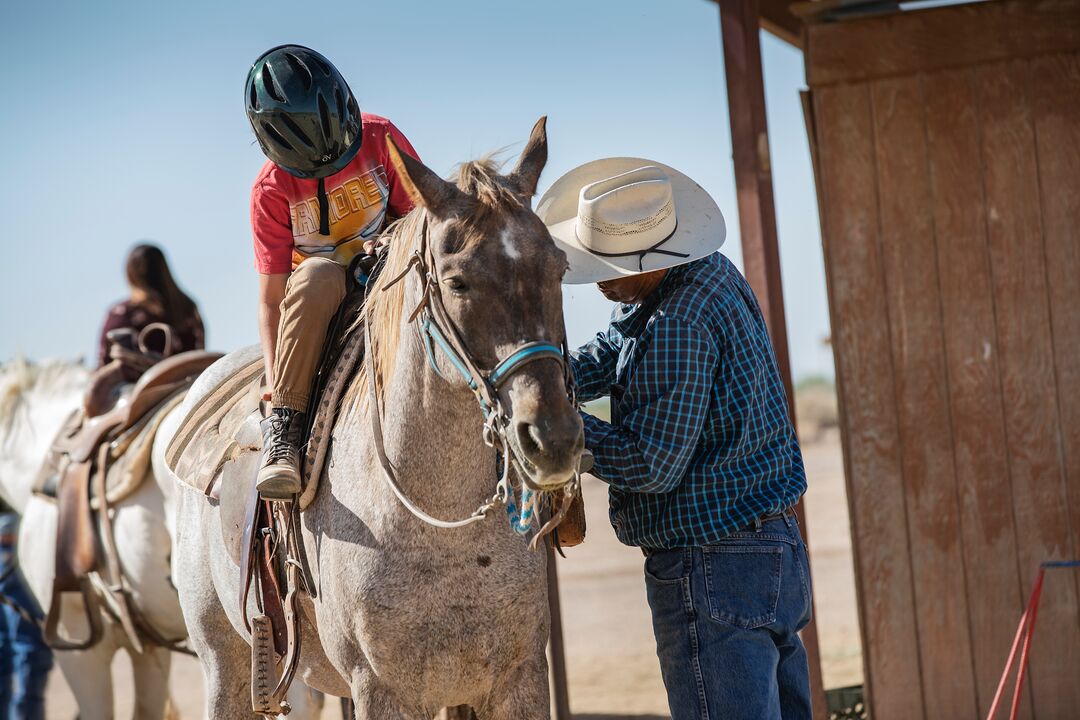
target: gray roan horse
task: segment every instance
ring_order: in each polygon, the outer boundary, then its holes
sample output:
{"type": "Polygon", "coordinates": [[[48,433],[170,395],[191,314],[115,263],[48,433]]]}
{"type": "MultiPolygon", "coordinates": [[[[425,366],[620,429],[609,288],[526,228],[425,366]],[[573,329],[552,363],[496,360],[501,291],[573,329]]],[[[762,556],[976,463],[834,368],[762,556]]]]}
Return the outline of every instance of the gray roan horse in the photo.
{"type": "MultiPolygon", "coordinates": [[[[546,649],[549,623],[544,551],[529,551],[526,539],[511,532],[502,511],[460,529],[443,529],[420,522],[395,495],[378,456],[370,414],[369,379],[362,373],[346,398],[334,429],[331,455],[316,497],[301,521],[318,597],[302,599],[302,652],[297,677],[314,688],[354,700],[358,718],[430,718],[443,706],[471,705],[481,718],[549,718],[546,649]]],[[[391,147],[392,164],[418,207],[394,230],[387,265],[368,301],[369,326],[386,453],[402,493],[418,507],[437,517],[465,517],[491,499],[498,478],[497,455],[483,438],[484,417],[471,390],[446,353],[436,346],[430,361],[411,311],[435,294],[478,367],[491,371],[534,341],[557,346],[565,343],[560,281],[568,263],[530,207],[548,153],[543,119],[536,124],[515,170],[503,177],[486,161],[464,163],[454,184],[391,147]],[[427,273],[409,272],[426,240],[427,273]]],[[[222,546],[218,506],[194,492],[177,491],[174,573],[191,639],[205,667],[209,718],[250,718],[250,647],[238,608],[238,568],[222,546]]],[[[495,391],[504,415],[504,439],[518,461],[518,475],[538,490],[557,490],[574,478],[583,446],[582,423],[568,395],[560,358],[546,358],[516,366],[495,391]]]]}

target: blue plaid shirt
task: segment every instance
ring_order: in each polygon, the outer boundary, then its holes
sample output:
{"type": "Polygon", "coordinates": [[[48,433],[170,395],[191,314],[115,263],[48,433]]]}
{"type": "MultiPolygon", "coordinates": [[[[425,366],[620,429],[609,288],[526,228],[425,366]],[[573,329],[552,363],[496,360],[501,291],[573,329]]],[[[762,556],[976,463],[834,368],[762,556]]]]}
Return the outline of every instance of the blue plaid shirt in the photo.
{"type": "Polygon", "coordinates": [[[807,488],[800,449],[788,416],[787,401],[763,318],[751,288],[729,259],[717,253],[669,270],[661,285],[640,305],[620,305],[614,310],[609,329],[571,355],[571,363],[582,401],[612,394],[612,424],[583,413],[586,446],[595,456],[594,474],[610,485],[610,518],[621,543],[657,549],[707,545],[751,524],[755,519],[784,510],[795,503],[807,488]]]}

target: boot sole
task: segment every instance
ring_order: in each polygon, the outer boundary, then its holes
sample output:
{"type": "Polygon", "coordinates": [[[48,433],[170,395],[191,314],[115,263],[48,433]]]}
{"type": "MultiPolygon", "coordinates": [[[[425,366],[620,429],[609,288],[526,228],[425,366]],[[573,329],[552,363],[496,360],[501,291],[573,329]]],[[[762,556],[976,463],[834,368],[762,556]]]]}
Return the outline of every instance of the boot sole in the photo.
{"type": "Polygon", "coordinates": [[[257,480],[256,488],[261,497],[268,499],[290,499],[301,492],[302,487],[298,479],[294,480],[277,476],[273,476],[269,478],[257,480]]]}

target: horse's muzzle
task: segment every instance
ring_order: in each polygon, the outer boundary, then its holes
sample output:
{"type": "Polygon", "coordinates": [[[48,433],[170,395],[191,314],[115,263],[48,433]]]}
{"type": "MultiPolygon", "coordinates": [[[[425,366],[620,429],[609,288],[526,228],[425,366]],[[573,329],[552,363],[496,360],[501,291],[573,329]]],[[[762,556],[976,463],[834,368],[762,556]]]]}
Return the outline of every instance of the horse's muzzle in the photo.
{"type": "Polygon", "coordinates": [[[516,420],[513,427],[513,440],[520,459],[524,460],[524,480],[532,489],[545,491],[556,490],[574,478],[584,446],[583,425],[578,413],[571,411],[551,415],[545,414],[529,420],[516,420]]]}

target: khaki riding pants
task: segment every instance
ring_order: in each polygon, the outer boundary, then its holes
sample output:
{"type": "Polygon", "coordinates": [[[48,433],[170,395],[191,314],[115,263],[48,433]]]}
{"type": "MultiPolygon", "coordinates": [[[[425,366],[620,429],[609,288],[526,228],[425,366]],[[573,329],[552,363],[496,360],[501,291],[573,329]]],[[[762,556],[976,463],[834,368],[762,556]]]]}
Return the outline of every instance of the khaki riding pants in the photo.
{"type": "Polygon", "coordinates": [[[273,406],[306,412],[310,396],[310,391],[331,322],[346,293],[346,268],[329,259],[316,257],[304,260],[290,275],[280,307],[280,321],[274,368],[273,406]]]}

